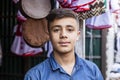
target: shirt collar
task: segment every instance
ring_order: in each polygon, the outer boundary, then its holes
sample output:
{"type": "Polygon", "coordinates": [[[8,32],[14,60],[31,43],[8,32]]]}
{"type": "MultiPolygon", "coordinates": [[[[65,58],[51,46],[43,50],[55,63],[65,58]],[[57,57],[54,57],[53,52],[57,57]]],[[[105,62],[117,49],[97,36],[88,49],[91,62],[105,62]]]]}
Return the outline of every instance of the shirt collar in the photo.
{"type": "Polygon", "coordinates": [[[54,58],[53,53],[50,55],[50,63],[53,70],[56,70],[60,68],[60,66],[54,58]]]}
{"type": "Polygon", "coordinates": [[[75,53],[76,60],[75,65],[76,70],[78,70],[83,64],[83,63],[80,57],[75,53]]]}
{"type": "MultiPolygon", "coordinates": [[[[56,70],[61,68],[62,67],[58,64],[53,55],[53,52],[50,56],[50,63],[53,70],[56,70]]],[[[80,57],[75,53],[76,60],[75,64],[75,68],[78,70],[82,65],[83,64],[80,57]]]]}

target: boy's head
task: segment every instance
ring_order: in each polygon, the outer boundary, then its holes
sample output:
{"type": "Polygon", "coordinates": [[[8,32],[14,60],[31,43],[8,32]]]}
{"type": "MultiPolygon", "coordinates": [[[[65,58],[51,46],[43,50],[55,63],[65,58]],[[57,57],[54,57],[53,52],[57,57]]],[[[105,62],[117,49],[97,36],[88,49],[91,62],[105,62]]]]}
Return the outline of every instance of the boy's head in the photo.
{"type": "Polygon", "coordinates": [[[51,22],[52,22],[56,19],[60,19],[68,17],[74,18],[77,22],[78,24],[78,29],[79,27],[79,21],[77,13],[76,13],[69,9],[64,9],[66,8],[62,9],[53,9],[49,14],[47,17],[48,23],[48,30],[49,32],[49,27],[51,22]]]}
{"type": "Polygon", "coordinates": [[[77,14],[72,11],[68,9],[55,9],[51,11],[47,18],[48,22],[48,28],[50,39],[52,43],[53,47],[55,53],[74,53],[74,48],[75,44],[78,39],[80,34],[79,27],[79,21],[77,15],[77,14]]]}

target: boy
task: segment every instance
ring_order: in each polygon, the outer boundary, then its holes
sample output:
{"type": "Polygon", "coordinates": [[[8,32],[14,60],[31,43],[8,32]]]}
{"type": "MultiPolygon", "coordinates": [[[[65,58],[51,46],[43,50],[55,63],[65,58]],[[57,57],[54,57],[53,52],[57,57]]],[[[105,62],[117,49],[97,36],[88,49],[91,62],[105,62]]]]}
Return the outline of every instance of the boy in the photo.
{"type": "Polygon", "coordinates": [[[48,22],[48,26],[49,36],[53,47],[53,51],[50,57],[43,62],[39,64],[33,68],[28,71],[25,76],[24,80],[103,80],[102,74],[101,73],[97,66],[93,63],[89,61],[85,60],[81,58],[76,54],[74,49],[76,41],[78,40],[80,34],[79,27],[79,20],[77,14],[72,11],[68,9],[55,9],[50,12],[50,13],[47,17],[48,22]]]}

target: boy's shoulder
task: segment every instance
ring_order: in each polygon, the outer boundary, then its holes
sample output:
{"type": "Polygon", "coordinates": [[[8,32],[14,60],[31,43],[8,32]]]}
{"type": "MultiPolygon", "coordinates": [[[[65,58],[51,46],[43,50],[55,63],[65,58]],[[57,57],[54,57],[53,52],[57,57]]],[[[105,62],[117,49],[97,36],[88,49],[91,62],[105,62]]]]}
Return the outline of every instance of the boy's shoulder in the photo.
{"type": "Polygon", "coordinates": [[[48,68],[49,64],[49,59],[44,60],[43,62],[41,62],[33,67],[26,72],[29,73],[33,73],[37,71],[37,72],[41,72],[47,69],[45,68],[48,68]]]}
{"type": "Polygon", "coordinates": [[[84,66],[84,68],[94,69],[92,70],[97,69],[98,69],[98,66],[93,62],[86,59],[80,58],[79,57],[79,61],[80,65],[84,66]]]}

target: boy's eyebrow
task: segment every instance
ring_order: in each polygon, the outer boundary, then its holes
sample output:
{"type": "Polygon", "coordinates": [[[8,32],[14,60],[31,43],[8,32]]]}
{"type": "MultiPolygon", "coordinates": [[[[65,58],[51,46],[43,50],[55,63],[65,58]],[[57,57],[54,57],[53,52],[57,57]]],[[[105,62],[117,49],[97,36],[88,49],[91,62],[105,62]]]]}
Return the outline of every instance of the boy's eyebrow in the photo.
{"type": "Polygon", "coordinates": [[[65,27],[72,27],[73,29],[73,25],[68,25],[65,27]]]}
{"type": "MultiPolygon", "coordinates": [[[[63,26],[59,25],[53,25],[55,26],[51,26],[51,29],[58,27],[59,28],[63,26]]],[[[71,28],[73,28],[73,25],[66,25],[66,27],[71,28]]]]}
{"type": "Polygon", "coordinates": [[[52,27],[51,25],[51,29],[58,27],[59,28],[62,26],[60,25],[53,25],[52,27]]]}

